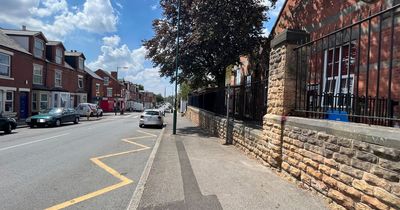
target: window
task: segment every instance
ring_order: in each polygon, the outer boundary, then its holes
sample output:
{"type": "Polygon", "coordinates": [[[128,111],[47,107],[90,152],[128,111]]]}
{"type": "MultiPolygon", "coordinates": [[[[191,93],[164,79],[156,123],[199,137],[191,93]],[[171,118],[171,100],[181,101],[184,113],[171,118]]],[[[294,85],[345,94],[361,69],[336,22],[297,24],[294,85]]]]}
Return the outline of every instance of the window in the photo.
{"type": "Polygon", "coordinates": [[[109,77],[104,77],[104,85],[107,85],[105,86],[109,85],[109,77]]]}
{"type": "Polygon", "coordinates": [[[84,59],[81,57],[79,57],[79,69],[83,70],[84,68],[84,59]]]}
{"type": "Polygon", "coordinates": [[[48,109],[48,95],[44,93],[41,93],[40,96],[40,110],[43,110],[48,109]]]}
{"type": "Polygon", "coordinates": [[[43,75],[42,66],[38,65],[34,65],[33,74],[33,84],[35,84],[42,85],[43,83],[42,79],[43,75]]]}
{"type": "Polygon", "coordinates": [[[54,96],[54,108],[57,108],[58,106],[58,100],[59,96],[58,98],[58,93],[55,93],[54,96]]]}
{"type": "Polygon", "coordinates": [[[34,56],[38,58],[43,58],[44,52],[44,42],[41,40],[37,38],[35,38],[34,43],[34,56]]]}
{"type": "Polygon", "coordinates": [[[100,91],[100,84],[98,83],[96,83],[96,93],[99,93],[100,91]]]}
{"type": "Polygon", "coordinates": [[[344,95],[348,93],[353,95],[354,83],[354,64],[356,51],[354,43],[352,44],[350,49],[348,44],[342,46],[330,49],[325,51],[325,55],[324,62],[325,60],[324,73],[324,82],[323,91],[325,94],[333,96],[331,99],[326,99],[324,104],[325,106],[335,104],[342,106],[346,104],[344,95]],[[350,56],[349,55],[349,49],[350,50],[350,56]]]}
{"type": "Polygon", "coordinates": [[[62,49],[60,48],[56,48],[56,53],[55,60],[57,64],[62,64],[62,49]]]}
{"type": "Polygon", "coordinates": [[[55,75],[55,86],[58,87],[62,87],[62,72],[60,70],[56,70],[55,75]]]}
{"type": "Polygon", "coordinates": [[[107,88],[107,97],[112,97],[113,89],[111,88],[107,88]]]}
{"type": "Polygon", "coordinates": [[[32,94],[32,110],[37,110],[38,109],[37,104],[37,94],[38,93],[34,92],[32,94]]]}
{"type": "Polygon", "coordinates": [[[82,89],[83,87],[83,76],[79,75],[78,78],[78,88],[82,89]]]}
{"type": "Polygon", "coordinates": [[[10,77],[10,64],[11,56],[3,53],[0,53],[0,76],[3,76],[10,77]]]}
{"type": "Polygon", "coordinates": [[[5,107],[4,111],[7,112],[13,112],[13,107],[14,93],[11,91],[7,91],[6,94],[5,103],[5,107]]]}

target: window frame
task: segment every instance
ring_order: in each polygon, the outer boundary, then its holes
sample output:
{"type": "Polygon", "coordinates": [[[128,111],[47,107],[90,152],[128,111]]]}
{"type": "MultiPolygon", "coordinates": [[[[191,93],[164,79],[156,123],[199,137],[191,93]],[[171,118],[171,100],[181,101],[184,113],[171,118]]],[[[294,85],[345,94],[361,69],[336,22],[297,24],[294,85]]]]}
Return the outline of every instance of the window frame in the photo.
{"type": "Polygon", "coordinates": [[[104,77],[104,85],[108,86],[109,84],[109,79],[111,78],[107,77],[104,77]]]}
{"type": "Polygon", "coordinates": [[[49,95],[46,93],[39,93],[39,111],[44,110],[49,108],[49,95]],[[46,108],[44,109],[42,109],[42,103],[46,103],[46,108]],[[42,100],[42,95],[46,95],[46,100],[42,100]]]}
{"type": "MultiPolygon", "coordinates": [[[[8,75],[6,75],[0,74],[0,77],[11,77],[11,55],[4,53],[0,52],[0,55],[8,56],[8,75]]],[[[7,66],[6,64],[0,63],[0,66],[7,66]]]]}
{"type": "Polygon", "coordinates": [[[95,85],[95,90],[97,94],[100,93],[100,85],[101,84],[97,83],[95,85]]]}
{"type": "Polygon", "coordinates": [[[6,113],[10,113],[14,112],[14,99],[15,95],[14,91],[6,90],[8,91],[4,91],[5,95],[4,102],[4,107],[3,111],[6,113]],[[11,110],[7,111],[6,108],[7,106],[6,105],[7,103],[11,103],[11,110]],[[8,99],[7,97],[9,92],[10,94],[11,92],[11,99],[8,99]]]}
{"type": "Polygon", "coordinates": [[[56,70],[55,73],[55,87],[62,87],[62,71],[60,70],[56,70]],[[59,79],[57,78],[57,75],[59,75],[59,79]],[[59,80],[59,84],[56,82],[59,80]]]}
{"type": "Polygon", "coordinates": [[[78,68],[82,70],[84,70],[84,59],[81,57],[79,57],[78,60],[78,68]]]}
{"type": "Polygon", "coordinates": [[[43,58],[45,49],[44,48],[44,41],[40,39],[35,37],[34,39],[34,43],[33,50],[34,57],[39,58],[43,58]],[[43,49],[37,48],[37,43],[40,43],[41,44],[41,48],[43,49]],[[39,56],[37,53],[39,52],[36,50],[40,50],[41,51],[41,55],[39,56]]]}
{"type": "Polygon", "coordinates": [[[33,70],[33,76],[32,83],[38,85],[43,85],[43,66],[35,64],[34,63],[33,70]],[[38,79],[34,77],[40,77],[40,82],[38,82],[34,79],[38,79]],[[40,74],[37,74],[36,70],[40,70],[40,74]],[[35,68],[39,68],[40,69],[35,69],[35,68]]]}
{"type": "Polygon", "coordinates": [[[62,64],[62,57],[63,59],[62,49],[59,47],[56,48],[55,58],[55,62],[58,64],[62,64]],[[58,55],[58,51],[60,54],[61,55],[58,55]]]}
{"type": "Polygon", "coordinates": [[[108,88],[107,89],[107,95],[106,93],[107,97],[113,97],[113,89],[114,88],[110,87],[108,88]],[[111,94],[109,94],[110,92],[108,91],[111,91],[111,94]]]}
{"type": "Polygon", "coordinates": [[[83,80],[83,76],[82,75],[78,75],[78,87],[79,89],[83,89],[84,87],[83,80]],[[82,85],[79,84],[82,82],[82,85]]]}

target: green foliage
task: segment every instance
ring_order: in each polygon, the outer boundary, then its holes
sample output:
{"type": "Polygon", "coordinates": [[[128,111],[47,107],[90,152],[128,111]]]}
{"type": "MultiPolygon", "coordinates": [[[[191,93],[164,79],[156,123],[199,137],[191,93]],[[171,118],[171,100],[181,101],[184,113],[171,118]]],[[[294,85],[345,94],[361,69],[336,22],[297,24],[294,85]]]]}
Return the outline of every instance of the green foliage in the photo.
{"type": "MultiPolygon", "coordinates": [[[[179,63],[180,75],[175,79],[175,70],[177,26],[177,4],[178,0],[161,0],[160,4],[163,11],[163,17],[153,21],[153,29],[155,34],[152,39],[144,41],[144,45],[149,51],[147,57],[153,61],[155,67],[159,67],[161,76],[170,77],[172,82],[178,79],[178,82],[188,81],[193,88],[202,87],[212,85],[223,86],[225,82],[225,70],[227,66],[239,62],[239,56],[245,54],[250,54],[259,43],[261,37],[263,21],[266,20],[266,13],[269,8],[264,5],[262,0],[183,0],[181,3],[180,38],[179,63]]],[[[277,0],[269,0],[274,5],[277,0]]]]}
{"type": "Polygon", "coordinates": [[[159,103],[164,102],[164,98],[161,94],[157,94],[156,97],[156,102],[159,103]]]}
{"type": "Polygon", "coordinates": [[[179,98],[183,99],[184,100],[188,100],[188,96],[191,91],[191,87],[185,82],[183,82],[180,86],[179,98]]]}

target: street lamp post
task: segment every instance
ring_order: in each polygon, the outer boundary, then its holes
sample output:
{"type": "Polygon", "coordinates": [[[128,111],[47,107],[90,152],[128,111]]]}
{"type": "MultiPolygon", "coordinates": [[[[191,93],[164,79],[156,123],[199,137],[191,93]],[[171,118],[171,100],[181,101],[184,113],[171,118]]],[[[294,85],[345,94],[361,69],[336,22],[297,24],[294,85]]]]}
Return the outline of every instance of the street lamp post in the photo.
{"type": "Polygon", "coordinates": [[[178,0],[178,7],[177,26],[177,41],[176,56],[176,60],[175,79],[175,95],[174,106],[173,125],[173,135],[176,135],[177,119],[177,86],[179,62],[178,57],[179,59],[179,34],[180,18],[181,0],[178,0]]]}

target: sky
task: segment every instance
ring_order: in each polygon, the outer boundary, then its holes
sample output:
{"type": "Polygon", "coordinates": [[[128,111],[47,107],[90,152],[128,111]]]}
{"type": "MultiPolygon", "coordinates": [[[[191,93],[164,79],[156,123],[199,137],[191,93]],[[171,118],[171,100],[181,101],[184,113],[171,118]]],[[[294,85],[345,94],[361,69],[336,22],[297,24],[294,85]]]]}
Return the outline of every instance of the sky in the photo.
{"type": "MultiPolygon", "coordinates": [[[[160,78],[158,68],[153,67],[152,62],[144,58],[147,52],[142,45],[143,40],[151,39],[154,33],[152,29],[152,19],[161,18],[162,11],[159,6],[159,0],[1,0],[0,13],[0,27],[10,29],[19,29],[24,25],[30,30],[42,31],[48,40],[62,41],[67,50],[75,50],[83,52],[86,58],[85,65],[93,70],[102,69],[114,72],[118,67],[119,77],[139,84],[143,84],[146,90],[163,94],[172,95],[174,86],[169,83],[169,78],[160,78]]],[[[268,35],[282,6],[284,0],[278,0],[276,7],[270,11],[268,15],[271,19],[264,23],[263,35],[268,35]]],[[[265,4],[270,5],[266,0],[265,4]]]]}

